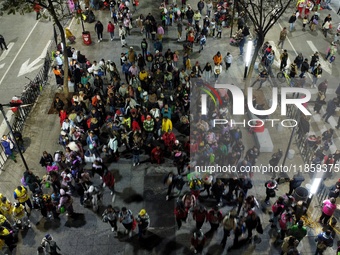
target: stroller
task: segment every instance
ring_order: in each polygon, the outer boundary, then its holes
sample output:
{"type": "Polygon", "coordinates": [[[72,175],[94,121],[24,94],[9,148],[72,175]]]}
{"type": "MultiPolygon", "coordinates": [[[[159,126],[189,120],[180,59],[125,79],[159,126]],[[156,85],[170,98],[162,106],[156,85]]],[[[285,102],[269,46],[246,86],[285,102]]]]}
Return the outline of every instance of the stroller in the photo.
{"type": "Polygon", "coordinates": [[[242,35],[236,34],[235,35],[234,34],[230,40],[230,44],[231,46],[235,46],[238,47],[240,42],[242,39],[242,35]]]}

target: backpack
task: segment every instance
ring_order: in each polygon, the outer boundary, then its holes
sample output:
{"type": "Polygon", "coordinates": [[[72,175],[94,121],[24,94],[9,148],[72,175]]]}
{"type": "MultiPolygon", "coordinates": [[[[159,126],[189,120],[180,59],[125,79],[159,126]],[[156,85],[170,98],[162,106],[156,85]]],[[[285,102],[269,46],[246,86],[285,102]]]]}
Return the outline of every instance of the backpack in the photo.
{"type": "Polygon", "coordinates": [[[276,202],[272,205],[272,212],[275,213],[276,213],[279,207],[281,207],[283,210],[284,206],[285,205],[279,204],[276,202]]]}
{"type": "Polygon", "coordinates": [[[242,32],[244,36],[248,36],[250,34],[249,30],[247,26],[245,26],[242,32]]]}

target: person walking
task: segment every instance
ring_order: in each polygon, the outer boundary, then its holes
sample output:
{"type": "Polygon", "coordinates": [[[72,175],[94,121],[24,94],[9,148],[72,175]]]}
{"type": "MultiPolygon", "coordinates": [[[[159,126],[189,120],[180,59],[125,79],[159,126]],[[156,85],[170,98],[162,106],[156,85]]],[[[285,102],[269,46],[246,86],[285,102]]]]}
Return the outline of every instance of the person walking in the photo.
{"type": "Polygon", "coordinates": [[[203,51],[204,46],[206,43],[206,36],[204,35],[202,35],[200,41],[199,40],[200,45],[199,54],[202,50],[203,51]]]}
{"type": "Polygon", "coordinates": [[[331,21],[327,20],[323,25],[322,27],[323,31],[324,37],[327,38],[328,31],[330,30],[332,22],[331,24],[331,21]]]}
{"type": "Polygon", "coordinates": [[[317,95],[317,96],[314,107],[314,111],[319,114],[321,109],[324,104],[326,104],[326,97],[325,92],[321,91],[319,91],[317,95]]]}
{"type": "Polygon", "coordinates": [[[289,232],[291,236],[295,237],[299,242],[307,235],[307,230],[305,226],[304,227],[304,222],[301,220],[299,220],[296,224],[289,228],[289,232]]]}
{"type": "Polygon", "coordinates": [[[317,243],[316,252],[315,250],[315,255],[322,255],[325,250],[329,247],[331,247],[333,246],[334,240],[331,234],[331,229],[330,231],[329,229],[324,232],[319,233],[316,238],[315,240],[317,243]]]}
{"type": "Polygon", "coordinates": [[[210,63],[208,62],[207,62],[203,69],[204,76],[206,81],[209,81],[210,79],[211,74],[212,72],[212,68],[210,63]]]}
{"type": "Polygon", "coordinates": [[[102,186],[104,187],[108,187],[110,189],[112,198],[111,200],[112,202],[113,203],[115,199],[115,187],[114,189],[115,183],[115,179],[113,174],[107,169],[105,169],[103,175],[102,179],[103,183],[102,186]]]}
{"type": "Polygon", "coordinates": [[[5,135],[3,135],[1,140],[1,144],[4,150],[6,156],[10,158],[16,163],[17,163],[16,156],[14,153],[14,149],[15,145],[11,138],[9,136],[5,135]]]}
{"type": "Polygon", "coordinates": [[[227,72],[230,67],[232,63],[233,58],[230,52],[227,52],[226,57],[225,55],[224,60],[226,66],[226,70],[227,72]]]}
{"type": "Polygon", "coordinates": [[[98,42],[102,41],[103,33],[104,28],[102,23],[100,21],[96,21],[98,22],[96,23],[94,29],[97,34],[98,40],[98,42]]]}
{"type": "Polygon", "coordinates": [[[126,40],[126,32],[125,28],[121,25],[119,27],[119,36],[121,40],[121,43],[122,47],[126,47],[127,45],[125,38],[126,40]]]}
{"type": "Polygon", "coordinates": [[[112,205],[108,205],[104,212],[103,211],[102,218],[103,222],[107,222],[109,223],[111,227],[111,231],[113,232],[115,237],[119,235],[118,234],[117,229],[118,231],[117,223],[119,215],[120,210],[119,207],[112,207],[112,205]]]}
{"type": "Polygon", "coordinates": [[[57,255],[59,254],[57,250],[61,250],[60,249],[57,244],[54,240],[53,238],[50,234],[46,234],[42,240],[41,243],[41,247],[43,247],[44,248],[46,253],[52,255],[57,255]]]}
{"type": "Polygon", "coordinates": [[[300,70],[301,72],[299,76],[301,78],[305,75],[306,71],[307,73],[309,69],[308,59],[306,58],[305,58],[301,65],[301,69],[300,70]]]}
{"type": "Polygon", "coordinates": [[[286,41],[287,33],[287,29],[285,26],[281,31],[279,37],[278,46],[279,48],[281,44],[281,49],[283,49],[284,43],[285,39],[286,41]]]}
{"type": "Polygon", "coordinates": [[[127,209],[126,207],[122,207],[121,211],[119,215],[119,220],[123,225],[125,229],[125,234],[128,234],[130,238],[132,235],[132,228],[134,220],[134,217],[131,210],[127,209]]]}
{"type": "Polygon", "coordinates": [[[31,211],[33,207],[32,204],[32,203],[28,194],[27,188],[26,188],[23,186],[18,186],[14,191],[14,198],[21,204],[25,206],[27,204],[28,208],[29,207],[31,211]]]}
{"type": "Polygon", "coordinates": [[[181,39],[182,35],[183,25],[182,20],[179,20],[177,23],[177,31],[178,37],[177,41],[179,42],[181,39]]]}
{"type": "Polygon", "coordinates": [[[146,38],[143,38],[142,42],[141,43],[142,54],[144,59],[146,58],[148,48],[148,44],[146,40],[146,38]]]}
{"type": "Polygon", "coordinates": [[[115,27],[114,25],[110,20],[107,27],[107,31],[109,32],[111,40],[112,42],[114,39],[114,33],[115,27]]]}
{"type": "Polygon", "coordinates": [[[150,222],[150,218],[145,209],[141,209],[141,210],[137,216],[136,219],[138,226],[138,237],[140,241],[143,237],[143,234],[145,237],[147,229],[149,228],[150,222]]]}
{"type": "Polygon", "coordinates": [[[327,61],[330,56],[330,62],[332,63],[335,59],[335,55],[337,51],[337,46],[335,42],[332,42],[329,48],[326,56],[325,58],[327,61]]]}
{"type": "Polygon", "coordinates": [[[235,231],[237,224],[236,218],[234,213],[229,212],[224,218],[222,222],[223,230],[223,238],[221,242],[222,247],[225,248],[227,240],[231,233],[231,231],[235,231]]]}
{"type": "Polygon", "coordinates": [[[266,82],[268,78],[268,74],[266,70],[263,70],[258,76],[256,80],[254,82],[250,87],[252,87],[258,82],[260,82],[260,84],[257,90],[261,89],[262,86],[264,82],[266,82]]]}
{"type": "Polygon", "coordinates": [[[222,65],[220,64],[215,64],[214,69],[214,74],[215,80],[217,80],[222,71],[222,65]]]}
{"type": "Polygon", "coordinates": [[[337,207],[335,198],[331,198],[323,201],[322,214],[320,217],[318,222],[320,223],[324,223],[322,224],[327,225],[329,220],[335,211],[337,207]]]}
{"type": "Polygon", "coordinates": [[[207,219],[207,215],[208,213],[206,208],[202,205],[196,205],[193,211],[193,219],[195,220],[196,224],[196,230],[197,230],[201,229],[204,223],[207,219]]]}
{"type": "Polygon", "coordinates": [[[338,101],[337,98],[333,98],[332,100],[328,101],[326,111],[324,115],[321,117],[324,118],[326,123],[328,123],[329,116],[330,118],[335,112],[337,105],[338,101]]]}
{"type": "Polygon", "coordinates": [[[6,50],[8,50],[5,40],[3,36],[3,35],[0,34],[0,46],[2,51],[5,47],[6,50]]]}

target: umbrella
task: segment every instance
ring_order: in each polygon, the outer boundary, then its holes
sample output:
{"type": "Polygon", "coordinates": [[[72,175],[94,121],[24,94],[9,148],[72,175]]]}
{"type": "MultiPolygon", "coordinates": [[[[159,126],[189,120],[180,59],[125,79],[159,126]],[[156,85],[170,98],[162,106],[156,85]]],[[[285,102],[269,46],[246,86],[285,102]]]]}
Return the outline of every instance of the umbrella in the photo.
{"type": "Polygon", "coordinates": [[[187,177],[188,181],[195,179],[200,179],[201,178],[201,174],[200,173],[195,171],[196,172],[192,172],[188,174],[187,173],[187,177]]]}

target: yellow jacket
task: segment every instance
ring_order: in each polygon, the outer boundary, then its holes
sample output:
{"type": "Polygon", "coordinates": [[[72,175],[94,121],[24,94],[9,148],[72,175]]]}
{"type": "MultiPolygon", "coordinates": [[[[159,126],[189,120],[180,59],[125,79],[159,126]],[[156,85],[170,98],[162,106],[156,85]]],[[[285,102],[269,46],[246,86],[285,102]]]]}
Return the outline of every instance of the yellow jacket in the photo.
{"type": "Polygon", "coordinates": [[[13,207],[12,212],[13,217],[17,219],[20,219],[24,217],[25,215],[26,217],[26,214],[24,206],[21,203],[19,207],[13,207]]]}
{"type": "Polygon", "coordinates": [[[2,225],[7,219],[4,215],[0,214],[0,225],[2,225]]]}
{"type": "Polygon", "coordinates": [[[162,131],[167,132],[168,132],[169,129],[172,130],[172,121],[169,119],[163,118],[162,121],[162,131]]]}
{"type": "Polygon", "coordinates": [[[0,205],[0,210],[1,214],[5,215],[6,216],[10,215],[12,211],[12,205],[10,201],[8,200],[7,199],[5,203],[1,202],[0,205]]]}
{"type": "Polygon", "coordinates": [[[20,186],[22,187],[22,190],[20,191],[17,189],[16,188],[14,192],[16,196],[15,195],[15,199],[16,199],[21,203],[22,203],[28,200],[29,198],[28,193],[27,195],[27,190],[24,186],[20,186]]]}

